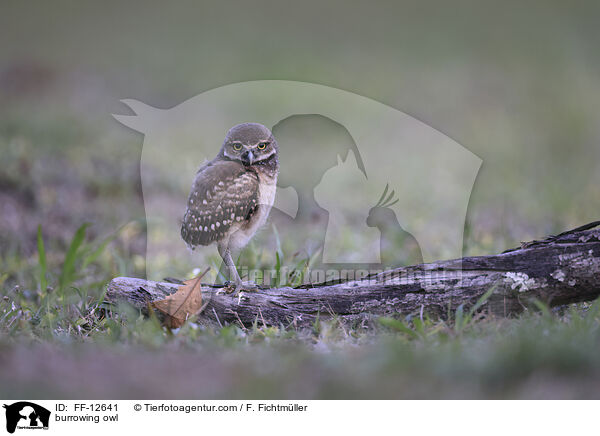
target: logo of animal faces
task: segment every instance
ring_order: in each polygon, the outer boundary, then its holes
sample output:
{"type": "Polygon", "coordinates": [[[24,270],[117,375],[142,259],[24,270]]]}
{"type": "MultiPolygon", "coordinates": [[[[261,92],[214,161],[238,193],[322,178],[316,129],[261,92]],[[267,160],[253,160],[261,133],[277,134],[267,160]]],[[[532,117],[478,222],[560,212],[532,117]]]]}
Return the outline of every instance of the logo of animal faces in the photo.
{"type": "Polygon", "coordinates": [[[6,423],[6,430],[11,434],[15,432],[15,430],[48,429],[51,412],[45,408],[35,403],[25,401],[21,401],[8,405],[2,405],[5,409],[6,423]]]}
{"type": "Polygon", "coordinates": [[[188,274],[194,269],[221,263],[213,246],[189,252],[180,236],[180,226],[193,178],[200,165],[217,156],[228,128],[244,122],[258,122],[270,128],[279,145],[280,170],[274,204],[268,223],[254,238],[242,256],[238,267],[257,268],[262,256],[276,253],[279,249],[311,259],[313,269],[338,267],[368,269],[406,265],[462,256],[463,231],[470,194],[482,161],[467,149],[431,127],[389,106],[353,93],[316,84],[288,81],[255,81],[228,85],[202,93],[170,109],[158,109],[134,100],[122,100],[134,111],[135,115],[114,115],[117,120],[145,135],[141,164],[141,176],[147,222],[147,276],[152,279],[188,274]]]}

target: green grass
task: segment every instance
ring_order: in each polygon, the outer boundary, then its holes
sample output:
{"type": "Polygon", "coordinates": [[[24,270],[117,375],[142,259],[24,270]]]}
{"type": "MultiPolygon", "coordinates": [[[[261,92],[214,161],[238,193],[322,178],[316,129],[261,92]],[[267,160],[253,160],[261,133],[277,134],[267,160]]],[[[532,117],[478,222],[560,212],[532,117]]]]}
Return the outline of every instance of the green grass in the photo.
{"type": "Polygon", "coordinates": [[[0,394],[4,397],[82,397],[258,398],[596,398],[600,381],[600,303],[574,305],[555,312],[541,305],[538,312],[526,312],[517,319],[498,319],[478,312],[486,296],[466,312],[461,306],[445,321],[432,319],[425,313],[404,314],[401,318],[381,318],[379,324],[367,329],[345,323],[338,319],[319,320],[312,328],[300,330],[278,327],[228,325],[221,328],[204,328],[191,321],[176,331],[162,327],[155,317],[145,318],[132,308],[123,304],[108,317],[102,309],[105,284],[113,274],[110,251],[120,233],[92,242],[85,236],[88,227],[85,223],[75,233],[61,262],[49,264],[47,259],[56,257],[45,249],[42,227],[38,233],[38,253],[26,262],[16,264],[25,285],[17,287],[6,286],[15,279],[12,271],[4,272],[10,276],[4,280],[0,302],[0,348],[4,369],[0,374],[0,394]],[[198,367],[192,378],[186,372],[198,367]]]}

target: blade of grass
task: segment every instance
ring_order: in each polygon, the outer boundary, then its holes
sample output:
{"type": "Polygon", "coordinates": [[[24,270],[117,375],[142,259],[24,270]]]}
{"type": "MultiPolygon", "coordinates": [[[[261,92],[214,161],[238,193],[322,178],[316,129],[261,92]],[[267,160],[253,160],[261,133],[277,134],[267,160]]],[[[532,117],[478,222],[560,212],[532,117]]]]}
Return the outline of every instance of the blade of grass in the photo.
{"type": "Polygon", "coordinates": [[[42,235],[41,223],[37,230],[37,241],[38,255],[40,267],[40,288],[41,292],[45,292],[47,288],[47,281],[46,277],[47,269],[47,263],[46,256],[45,247],[42,235]]]}
{"type": "Polygon", "coordinates": [[[474,306],[469,310],[468,314],[469,322],[473,316],[478,309],[486,302],[496,289],[497,285],[494,285],[479,298],[474,306]]]}
{"type": "Polygon", "coordinates": [[[533,298],[532,301],[535,306],[539,309],[542,314],[543,318],[547,319],[551,319],[552,315],[548,306],[537,298],[533,298]]]}
{"type": "Polygon", "coordinates": [[[459,332],[463,329],[464,325],[464,311],[463,304],[462,304],[457,307],[455,314],[455,332],[459,332]]]}
{"type": "Polygon", "coordinates": [[[425,337],[425,328],[424,323],[420,318],[416,317],[415,316],[412,320],[414,327],[414,329],[420,337],[425,337]]]}
{"type": "Polygon", "coordinates": [[[274,254],[276,255],[276,259],[275,272],[276,273],[275,278],[275,285],[277,286],[281,286],[281,261],[280,256],[278,251],[274,254]]]}
{"type": "Polygon", "coordinates": [[[288,283],[291,287],[295,287],[299,286],[303,283],[306,271],[308,270],[308,259],[303,259],[297,263],[291,274],[293,280],[288,283]]]}
{"type": "Polygon", "coordinates": [[[114,240],[125,227],[131,223],[128,223],[123,225],[114,232],[105,238],[92,253],[88,254],[84,259],[81,268],[84,269],[98,258],[106,248],[107,245],[114,240]]]}
{"type": "Polygon", "coordinates": [[[378,319],[379,323],[386,327],[390,328],[390,329],[398,331],[405,334],[414,339],[419,339],[419,334],[415,331],[409,327],[403,322],[397,319],[384,317],[378,319]]]}
{"type": "Polygon", "coordinates": [[[78,228],[73,237],[64,260],[59,280],[59,289],[64,292],[65,288],[74,280],[75,272],[75,264],[77,257],[77,253],[79,248],[84,241],[86,230],[90,223],[85,223],[78,228]]]}
{"type": "Polygon", "coordinates": [[[276,226],[274,225],[276,224],[272,224],[272,227],[275,239],[276,245],[276,251],[282,255],[283,252],[281,244],[281,240],[276,226]]]}

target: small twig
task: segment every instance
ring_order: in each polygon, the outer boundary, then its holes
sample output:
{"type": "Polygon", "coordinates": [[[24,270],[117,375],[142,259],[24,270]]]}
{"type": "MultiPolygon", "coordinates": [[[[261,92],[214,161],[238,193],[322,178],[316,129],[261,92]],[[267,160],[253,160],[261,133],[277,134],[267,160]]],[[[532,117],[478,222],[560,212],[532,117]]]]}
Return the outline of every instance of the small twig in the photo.
{"type": "Polygon", "coordinates": [[[238,313],[235,311],[230,309],[226,311],[229,313],[234,314],[242,329],[242,330],[246,331],[247,330],[245,326],[241,320],[238,313]]]}
{"type": "Polygon", "coordinates": [[[220,320],[216,311],[214,307],[213,306],[212,310],[218,323],[221,328],[223,327],[223,325],[220,320]]]}
{"type": "Polygon", "coordinates": [[[247,329],[241,320],[238,313],[236,312],[234,312],[239,323],[242,329],[242,330],[246,331],[247,329]]]}
{"type": "Polygon", "coordinates": [[[263,316],[261,308],[260,307],[258,308],[259,312],[263,325],[264,326],[266,326],[266,323],[263,316]]]}

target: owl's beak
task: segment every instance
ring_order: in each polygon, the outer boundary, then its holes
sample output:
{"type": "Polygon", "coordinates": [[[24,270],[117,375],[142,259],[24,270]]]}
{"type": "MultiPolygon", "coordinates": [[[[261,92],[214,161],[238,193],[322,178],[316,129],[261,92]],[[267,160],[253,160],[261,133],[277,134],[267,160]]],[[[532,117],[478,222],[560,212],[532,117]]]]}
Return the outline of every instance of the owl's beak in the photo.
{"type": "Polygon", "coordinates": [[[252,151],[247,150],[249,151],[244,152],[241,157],[242,158],[242,162],[246,165],[252,165],[252,164],[254,160],[254,156],[252,152],[252,151]]]}

